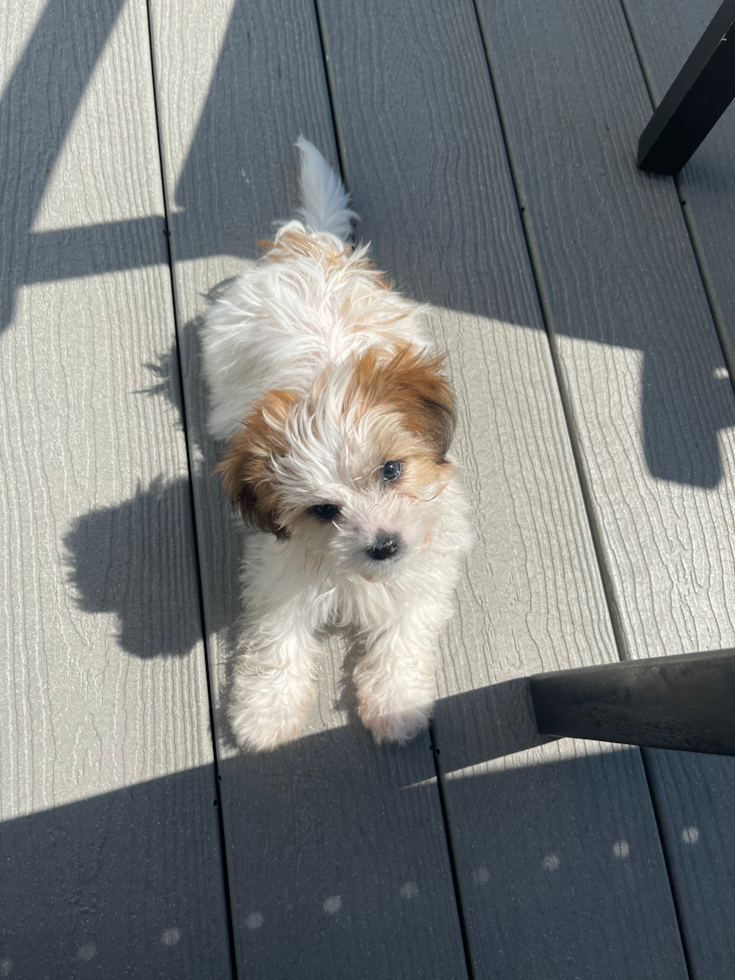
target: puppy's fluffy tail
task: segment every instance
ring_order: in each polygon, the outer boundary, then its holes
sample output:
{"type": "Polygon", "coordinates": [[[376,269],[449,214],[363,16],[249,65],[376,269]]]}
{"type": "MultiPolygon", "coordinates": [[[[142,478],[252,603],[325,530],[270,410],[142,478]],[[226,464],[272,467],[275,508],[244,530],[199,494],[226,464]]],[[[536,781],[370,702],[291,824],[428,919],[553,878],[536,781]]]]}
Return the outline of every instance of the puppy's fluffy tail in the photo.
{"type": "Polygon", "coordinates": [[[349,198],[340,180],[314,145],[301,135],[296,143],[301,155],[301,169],[300,178],[302,205],[299,212],[308,230],[313,233],[326,232],[333,234],[347,244],[352,238],[351,222],[358,217],[349,207],[349,198]]]}

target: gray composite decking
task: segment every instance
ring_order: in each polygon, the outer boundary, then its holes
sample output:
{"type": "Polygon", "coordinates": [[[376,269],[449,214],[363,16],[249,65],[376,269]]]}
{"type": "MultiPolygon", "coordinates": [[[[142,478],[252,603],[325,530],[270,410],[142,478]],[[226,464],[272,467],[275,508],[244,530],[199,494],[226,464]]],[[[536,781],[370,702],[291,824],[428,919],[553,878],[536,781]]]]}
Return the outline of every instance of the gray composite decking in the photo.
{"type": "Polygon", "coordinates": [[[400,978],[724,980],[733,974],[735,760],[563,740],[540,745],[521,678],[541,670],[735,645],[735,404],[731,372],[735,366],[735,114],[726,114],[677,181],[639,174],[634,166],[637,137],[718,4],[667,0],[287,0],[189,4],[179,0],[51,0],[6,6],[0,14],[0,298],[2,594],[3,657],[0,709],[0,976],[400,978]],[[460,406],[457,446],[479,531],[442,649],[434,730],[403,748],[377,749],[354,720],[342,662],[350,663],[349,638],[334,636],[323,665],[319,702],[301,739],[273,754],[248,758],[233,748],[223,711],[238,610],[237,565],[245,543],[212,476],[217,451],[205,435],[197,334],[206,298],[258,256],[253,244],[297,206],[295,139],[302,131],[341,169],[378,262],[407,294],[430,305],[429,328],[448,356],[460,406]]]}

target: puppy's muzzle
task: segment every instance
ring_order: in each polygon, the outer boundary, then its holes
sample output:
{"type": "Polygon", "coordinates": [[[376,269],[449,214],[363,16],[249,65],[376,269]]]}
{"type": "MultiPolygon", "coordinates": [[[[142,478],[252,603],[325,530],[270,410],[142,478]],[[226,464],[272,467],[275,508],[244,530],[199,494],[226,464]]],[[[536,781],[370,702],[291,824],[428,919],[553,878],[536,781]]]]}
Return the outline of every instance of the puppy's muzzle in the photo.
{"type": "Polygon", "coordinates": [[[378,533],[373,544],[366,548],[367,555],[372,559],[380,561],[398,557],[403,547],[400,537],[396,534],[380,530],[378,533]]]}

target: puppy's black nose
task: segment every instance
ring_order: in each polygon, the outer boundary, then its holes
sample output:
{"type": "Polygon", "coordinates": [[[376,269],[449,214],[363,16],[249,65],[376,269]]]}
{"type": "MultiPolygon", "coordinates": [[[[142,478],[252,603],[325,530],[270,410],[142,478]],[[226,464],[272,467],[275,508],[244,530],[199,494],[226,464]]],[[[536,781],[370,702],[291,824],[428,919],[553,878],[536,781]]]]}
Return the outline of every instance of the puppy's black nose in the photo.
{"type": "Polygon", "coordinates": [[[398,535],[380,530],[378,533],[375,540],[371,546],[366,549],[368,556],[375,560],[384,560],[395,556],[401,550],[401,541],[398,535]]]}

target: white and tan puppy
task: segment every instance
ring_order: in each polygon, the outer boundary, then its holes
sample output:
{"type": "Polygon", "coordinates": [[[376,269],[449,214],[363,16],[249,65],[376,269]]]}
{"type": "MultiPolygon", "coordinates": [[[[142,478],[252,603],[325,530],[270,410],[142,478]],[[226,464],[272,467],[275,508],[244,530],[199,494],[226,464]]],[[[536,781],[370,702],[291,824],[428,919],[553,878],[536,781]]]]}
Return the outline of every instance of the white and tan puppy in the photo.
{"type": "Polygon", "coordinates": [[[427,725],[435,696],[434,669],[437,634],[452,612],[452,597],[460,563],[470,541],[466,503],[448,452],[454,429],[454,398],[442,370],[443,357],[433,352],[421,332],[420,310],[393,290],[367,260],[368,246],[350,247],[352,213],[344,188],[314,146],[301,137],[302,220],[283,224],[260,263],[242,276],[207,312],[203,337],[204,367],[211,395],[210,433],[228,444],[219,468],[225,489],[248,523],[261,531],[250,539],[242,577],[245,620],[234,680],[229,718],[239,744],[254,749],[270,749],[297,736],[315,698],[315,658],[320,649],[319,632],[327,623],[355,624],[366,648],[354,672],[360,718],[377,740],[406,741],[427,725]]]}

